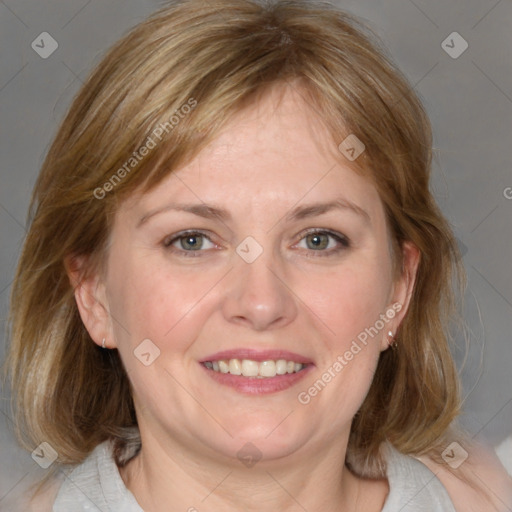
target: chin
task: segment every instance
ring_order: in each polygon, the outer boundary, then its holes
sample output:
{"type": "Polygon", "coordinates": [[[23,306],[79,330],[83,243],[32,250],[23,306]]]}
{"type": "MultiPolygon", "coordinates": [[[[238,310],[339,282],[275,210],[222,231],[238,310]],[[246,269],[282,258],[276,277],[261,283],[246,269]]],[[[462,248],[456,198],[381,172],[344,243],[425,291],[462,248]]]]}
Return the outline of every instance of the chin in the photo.
{"type": "Polygon", "coordinates": [[[276,415],[259,422],[241,422],[231,423],[228,429],[234,438],[224,436],[222,440],[218,439],[219,443],[215,443],[214,449],[224,453],[228,457],[235,457],[243,463],[247,458],[264,462],[283,458],[292,454],[307,442],[308,435],[304,430],[304,425],[301,426],[301,433],[288,425],[284,425],[283,416],[276,415]]]}

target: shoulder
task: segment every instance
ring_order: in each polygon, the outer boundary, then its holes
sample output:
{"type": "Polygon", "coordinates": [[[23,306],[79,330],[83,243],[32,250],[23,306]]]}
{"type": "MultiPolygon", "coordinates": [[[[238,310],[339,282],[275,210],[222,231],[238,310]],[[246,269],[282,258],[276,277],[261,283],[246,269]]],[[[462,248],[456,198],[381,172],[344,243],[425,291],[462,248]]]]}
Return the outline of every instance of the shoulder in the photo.
{"type": "MultiPolygon", "coordinates": [[[[480,512],[484,510],[491,512],[509,512],[512,508],[512,478],[507,473],[500,461],[492,449],[473,442],[469,444],[465,442],[459,460],[450,466],[447,461],[440,463],[427,456],[418,458],[439,480],[447,491],[455,507],[456,512],[480,512]]],[[[453,452],[449,452],[450,457],[453,452]]]]}
{"type": "Polygon", "coordinates": [[[53,506],[53,512],[69,512],[69,510],[79,511],[110,512],[121,510],[125,512],[143,512],[131,493],[124,484],[113,456],[113,446],[108,440],[97,446],[83,462],[77,466],[67,475],[58,493],[53,506]]]}
{"type": "Polygon", "coordinates": [[[457,512],[447,491],[440,481],[425,464],[412,456],[403,454],[388,444],[385,451],[386,465],[386,474],[389,486],[389,493],[382,512],[395,512],[399,510],[403,512],[457,512]]]}
{"type": "MultiPolygon", "coordinates": [[[[60,466],[54,470],[53,474],[45,479],[32,479],[24,485],[20,495],[14,496],[12,501],[8,501],[5,505],[3,500],[0,507],[0,512],[52,512],[70,509],[71,504],[74,506],[81,505],[84,498],[82,490],[87,494],[97,490],[93,485],[97,471],[97,466],[102,463],[101,456],[107,457],[109,451],[105,445],[99,445],[82,463],[72,466],[60,466]]],[[[73,510],[83,510],[79,506],[73,510]]]]}

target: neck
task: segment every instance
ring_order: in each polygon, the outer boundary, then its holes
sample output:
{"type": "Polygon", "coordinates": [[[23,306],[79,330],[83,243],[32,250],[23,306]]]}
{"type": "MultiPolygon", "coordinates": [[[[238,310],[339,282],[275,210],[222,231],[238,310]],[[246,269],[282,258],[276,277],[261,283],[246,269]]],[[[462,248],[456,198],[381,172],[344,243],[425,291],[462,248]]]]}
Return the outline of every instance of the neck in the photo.
{"type": "Polygon", "coordinates": [[[133,494],[142,508],[149,512],[168,511],[170,506],[174,510],[224,512],[244,510],[249,512],[263,510],[281,512],[301,512],[305,510],[342,511],[350,512],[358,510],[372,511],[381,510],[388,484],[380,483],[380,495],[364,492],[369,484],[354,476],[344,465],[347,438],[334,440],[322,450],[317,446],[310,450],[304,447],[288,456],[272,460],[261,460],[251,467],[246,467],[237,459],[220,458],[205,456],[197,446],[190,447],[167,438],[165,443],[141,430],[142,448],[139,454],[119,471],[127,487],[133,494]],[[333,446],[343,446],[343,450],[332,450],[333,446]],[[368,495],[372,495],[372,504],[368,500],[368,495]]]}

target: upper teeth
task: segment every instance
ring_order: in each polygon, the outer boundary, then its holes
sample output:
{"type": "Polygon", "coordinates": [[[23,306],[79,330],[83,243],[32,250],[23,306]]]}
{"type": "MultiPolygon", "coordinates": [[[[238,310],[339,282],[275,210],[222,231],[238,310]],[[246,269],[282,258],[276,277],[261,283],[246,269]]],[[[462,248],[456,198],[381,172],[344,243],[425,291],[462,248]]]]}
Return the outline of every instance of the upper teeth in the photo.
{"type": "Polygon", "coordinates": [[[277,375],[283,375],[287,373],[292,373],[300,371],[305,365],[282,359],[276,360],[270,360],[259,362],[248,359],[229,359],[231,360],[208,361],[203,363],[205,366],[215,371],[223,373],[229,373],[233,375],[241,375],[247,377],[273,377],[277,375]]]}

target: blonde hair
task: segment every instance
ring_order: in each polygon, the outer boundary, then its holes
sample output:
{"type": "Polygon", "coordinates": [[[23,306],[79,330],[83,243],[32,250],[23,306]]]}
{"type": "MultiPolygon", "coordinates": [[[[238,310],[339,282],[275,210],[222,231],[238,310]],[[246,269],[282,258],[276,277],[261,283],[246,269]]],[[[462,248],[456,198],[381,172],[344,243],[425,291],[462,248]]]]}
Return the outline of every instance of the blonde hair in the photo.
{"type": "Polygon", "coordinates": [[[128,379],[116,349],[103,351],[91,339],[80,318],[65,266],[70,256],[87,256],[89,263],[86,272],[101,267],[118,203],[135,192],[148,191],[181,165],[192,159],[219,131],[231,117],[275,84],[286,83],[298,90],[326,124],[336,146],[351,132],[365,144],[364,154],[354,162],[354,169],[367,175],[379,190],[390,228],[397,272],[402,271],[401,246],[407,240],[418,246],[421,257],[409,310],[395,336],[400,348],[383,352],[370,390],[352,425],[346,461],[359,476],[382,476],[385,466],[381,449],[386,439],[401,452],[420,456],[446,446],[452,422],[459,413],[458,378],[447,340],[449,322],[456,309],[453,281],[464,287],[464,275],[453,234],[429,190],[432,145],[430,124],[420,100],[365,25],[328,4],[295,0],[264,4],[251,0],[175,1],[133,29],[107,53],[74,100],[47,155],[34,190],[30,211],[30,224],[12,290],[10,344],[7,361],[16,406],[15,415],[18,439],[29,451],[44,440],[53,446],[63,464],[79,464],[101,441],[115,440],[117,463],[123,465],[122,449],[137,443],[136,418],[128,379]]]}

